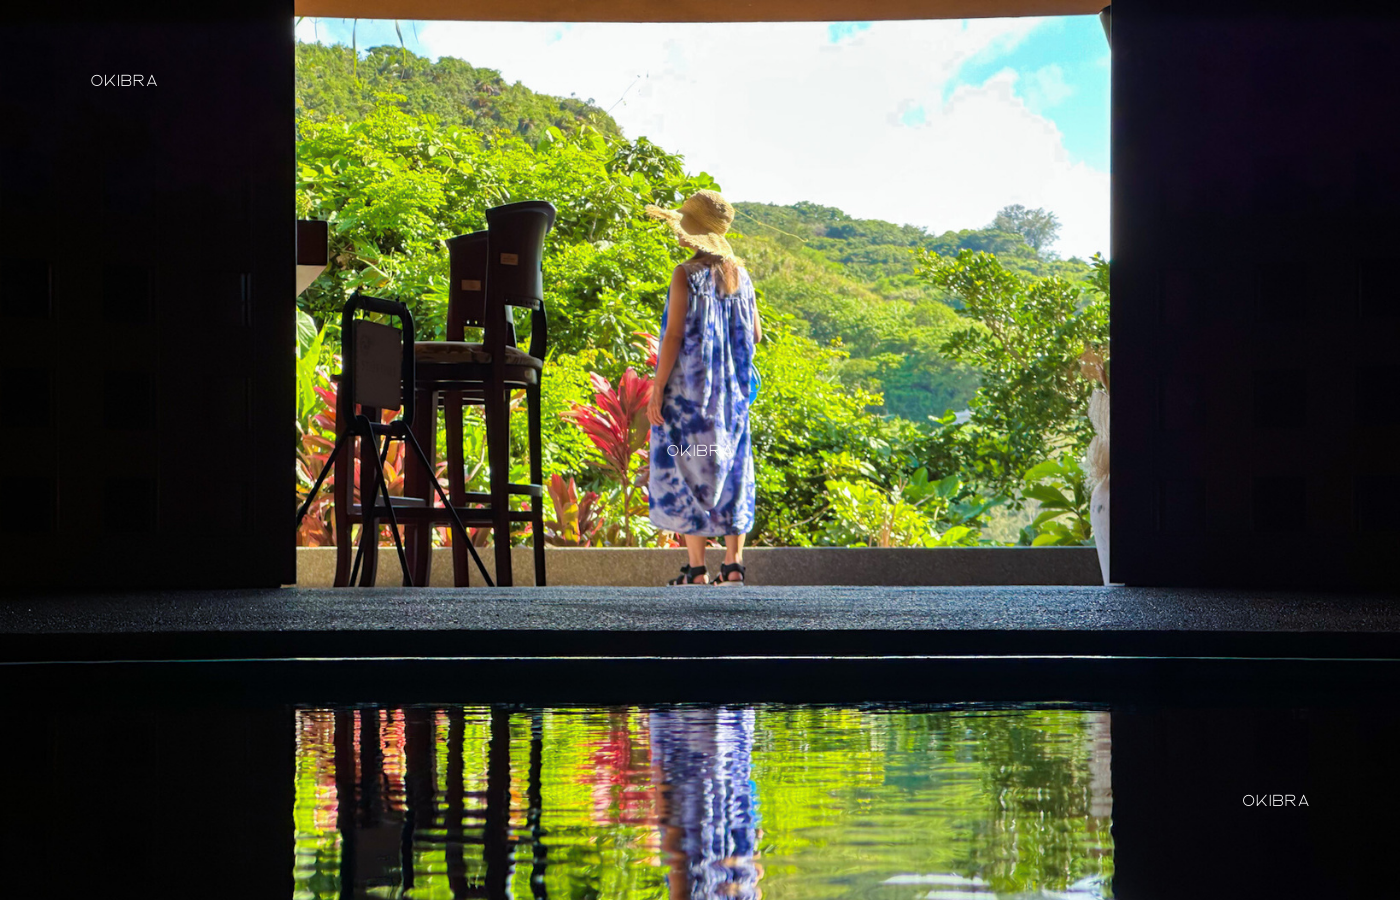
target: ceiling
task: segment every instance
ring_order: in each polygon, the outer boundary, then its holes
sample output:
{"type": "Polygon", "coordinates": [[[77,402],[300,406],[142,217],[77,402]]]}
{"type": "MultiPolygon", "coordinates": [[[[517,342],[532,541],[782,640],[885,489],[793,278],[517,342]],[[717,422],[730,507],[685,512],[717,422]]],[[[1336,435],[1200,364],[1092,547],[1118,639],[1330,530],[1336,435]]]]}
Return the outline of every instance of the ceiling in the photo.
{"type": "Polygon", "coordinates": [[[636,22],[901,20],[906,19],[1081,15],[1099,13],[1106,0],[708,0],[704,3],[673,0],[517,0],[513,3],[487,2],[483,0],[295,0],[296,16],[400,20],[636,22]]]}

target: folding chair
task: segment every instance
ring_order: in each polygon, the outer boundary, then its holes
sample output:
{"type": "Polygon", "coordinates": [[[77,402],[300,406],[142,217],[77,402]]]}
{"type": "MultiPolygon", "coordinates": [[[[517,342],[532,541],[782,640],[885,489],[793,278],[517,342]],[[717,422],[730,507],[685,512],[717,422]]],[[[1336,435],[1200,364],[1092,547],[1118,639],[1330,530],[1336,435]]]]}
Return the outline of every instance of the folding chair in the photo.
{"type": "Polygon", "coordinates": [[[445,507],[443,511],[456,528],[456,539],[466,546],[488,585],[494,584],[470,542],[459,510],[450,504],[413,432],[415,391],[414,325],[411,313],[403,304],[355,293],[343,309],[341,322],[343,370],[340,377],[336,440],[329,457],[296,517],[298,527],[333,466],[336,472],[336,530],[339,546],[336,586],[353,583],[359,575],[361,587],[374,585],[378,547],[378,520],[388,518],[403,574],[404,587],[414,586],[398,525],[400,515],[420,520],[434,514],[430,500],[410,497],[391,498],[384,469],[391,441],[397,438],[411,448],[416,461],[423,466],[445,507]],[[362,442],[360,505],[351,506],[349,463],[342,469],[357,436],[362,442]],[[350,525],[357,520],[361,523],[361,539],[347,580],[343,571],[349,544],[350,525]],[[360,310],[399,318],[402,330],[354,316],[360,310]],[[386,424],[379,421],[379,410],[401,410],[399,417],[386,424]],[[367,468],[373,481],[367,491],[363,482],[367,468]],[[377,438],[384,436],[382,449],[377,438]]]}

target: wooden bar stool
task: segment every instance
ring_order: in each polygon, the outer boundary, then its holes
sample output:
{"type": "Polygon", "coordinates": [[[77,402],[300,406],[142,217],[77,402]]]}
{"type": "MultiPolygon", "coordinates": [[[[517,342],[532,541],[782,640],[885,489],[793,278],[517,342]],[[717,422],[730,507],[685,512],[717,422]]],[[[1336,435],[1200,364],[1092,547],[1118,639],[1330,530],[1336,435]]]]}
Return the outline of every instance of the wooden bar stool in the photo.
{"type": "MultiPolygon", "coordinates": [[[[511,522],[531,521],[536,586],[546,584],[543,530],[543,489],[540,390],[547,335],[542,269],[544,237],[554,222],[555,207],[544,201],[524,201],[487,210],[488,230],[449,238],[450,274],[447,340],[416,343],[418,405],[429,411],[442,405],[447,433],[448,474],[450,502],[472,520],[489,519],[493,532],[497,585],[513,585],[509,533],[511,522]],[[464,472],[463,407],[477,404],[484,408],[491,482],[489,492],[466,492],[464,472]],[[530,466],[529,484],[509,482],[509,394],[522,388],[526,393],[530,466]],[[532,309],[529,351],[519,349],[510,310],[517,307],[532,309]],[[530,511],[511,511],[508,498],[521,495],[531,497],[530,511]],[[481,343],[464,341],[466,327],[482,328],[481,343]]],[[[425,584],[430,576],[429,529],[410,528],[409,542],[415,580],[425,584]]],[[[458,586],[468,585],[467,549],[453,538],[454,580],[458,586]]],[[[419,443],[435,448],[435,412],[416,425],[419,443]]],[[[419,474],[406,478],[406,492],[422,491],[419,474]]]]}

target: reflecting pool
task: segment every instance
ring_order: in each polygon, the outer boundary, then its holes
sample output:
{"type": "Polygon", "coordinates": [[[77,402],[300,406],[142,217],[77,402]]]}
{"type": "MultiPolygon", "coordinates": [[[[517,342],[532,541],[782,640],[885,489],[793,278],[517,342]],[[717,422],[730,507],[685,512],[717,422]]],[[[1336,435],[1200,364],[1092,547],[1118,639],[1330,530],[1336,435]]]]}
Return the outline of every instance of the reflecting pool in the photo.
{"type": "Polygon", "coordinates": [[[996,897],[1109,898],[1113,869],[1110,715],[1106,711],[1045,707],[866,708],[763,706],[538,709],[446,706],[303,708],[297,710],[294,896],[307,898],[374,897],[439,898],[879,898],[883,900],[973,900],[996,897]]]}

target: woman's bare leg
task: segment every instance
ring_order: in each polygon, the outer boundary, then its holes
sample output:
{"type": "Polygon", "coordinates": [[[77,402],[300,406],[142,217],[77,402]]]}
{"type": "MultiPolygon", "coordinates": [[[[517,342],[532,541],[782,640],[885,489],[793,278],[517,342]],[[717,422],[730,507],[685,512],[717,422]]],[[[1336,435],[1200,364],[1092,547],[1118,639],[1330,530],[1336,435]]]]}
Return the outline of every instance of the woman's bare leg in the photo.
{"type": "Polygon", "coordinates": [[[688,562],[691,567],[703,567],[705,563],[705,549],[708,539],[702,535],[688,535],[682,535],[688,554],[688,562]]]}
{"type": "MultiPolygon", "coordinates": [[[[745,533],[736,535],[725,535],[725,542],[726,548],[724,564],[742,564],[743,548],[746,537],[745,533]]],[[[741,579],[741,575],[737,572],[730,572],[729,580],[736,581],[741,579]]]]}

